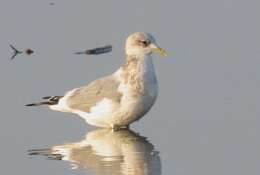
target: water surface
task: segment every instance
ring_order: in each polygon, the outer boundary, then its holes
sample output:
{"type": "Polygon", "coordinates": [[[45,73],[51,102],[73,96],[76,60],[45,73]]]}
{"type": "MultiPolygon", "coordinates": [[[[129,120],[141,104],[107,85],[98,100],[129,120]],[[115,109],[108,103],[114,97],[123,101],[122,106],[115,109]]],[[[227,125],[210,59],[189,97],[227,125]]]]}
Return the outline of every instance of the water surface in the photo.
{"type": "Polygon", "coordinates": [[[260,129],[259,123],[260,85],[260,0],[212,0],[208,1],[200,0],[125,1],[87,1],[55,0],[51,1],[33,0],[0,0],[0,19],[1,23],[0,34],[0,102],[1,106],[0,129],[0,159],[1,165],[0,174],[15,174],[38,175],[55,174],[70,175],[119,174],[126,174],[199,175],[260,175],[259,163],[260,129]],[[42,96],[55,95],[62,95],[67,91],[86,84],[97,78],[114,72],[124,61],[124,43],[127,36],[135,31],[147,31],[154,35],[159,45],[167,50],[168,56],[164,58],[154,57],[154,64],[156,69],[160,92],[156,103],[146,116],[131,126],[132,131],[112,132],[104,132],[86,124],[83,120],[72,114],[51,111],[45,107],[35,108],[27,108],[23,105],[39,100],[42,96]],[[113,48],[112,52],[100,55],[76,55],[75,52],[107,45],[111,44],[113,48]],[[34,53],[30,55],[20,54],[10,61],[12,54],[9,44],[13,45],[20,50],[32,49],[34,53]],[[29,156],[27,150],[44,148],[51,149],[46,152],[38,152],[47,156],[29,156]],[[48,156],[56,160],[48,160],[48,156]],[[53,154],[53,148],[58,149],[53,154]]]}
{"type": "Polygon", "coordinates": [[[29,155],[42,155],[47,157],[50,159],[68,161],[72,169],[83,169],[94,174],[99,174],[108,175],[112,174],[117,175],[124,174],[143,175],[147,174],[148,175],[157,175],[161,174],[161,164],[159,154],[159,152],[155,150],[153,145],[147,141],[145,137],[140,136],[132,131],[128,130],[120,130],[116,131],[104,129],[100,129],[98,130],[92,131],[86,134],[86,137],[82,140],[78,142],[71,143],[67,143],[62,145],[56,145],[49,149],[37,149],[29,150],[29,155]]]}

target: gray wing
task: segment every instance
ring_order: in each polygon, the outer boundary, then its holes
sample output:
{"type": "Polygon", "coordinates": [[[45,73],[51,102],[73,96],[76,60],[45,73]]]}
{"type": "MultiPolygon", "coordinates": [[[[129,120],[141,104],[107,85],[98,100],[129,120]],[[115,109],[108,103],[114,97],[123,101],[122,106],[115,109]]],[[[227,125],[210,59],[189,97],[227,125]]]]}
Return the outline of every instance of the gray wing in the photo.
{"type": "Polygon", "coordinates": [[[67,98],[67,104],[69,108],[83,111],[88,112],[90,111],[90,108],[94,106],[105,98],[107,98],[114,101],[115,102],[120,103],[121,98],[122,94],[118,91],[118,89],[120,82],[117,80],[112,76],[108,76],[103,78],[96,80],[92,82],[88,85],[77,89],[67,98]]]}

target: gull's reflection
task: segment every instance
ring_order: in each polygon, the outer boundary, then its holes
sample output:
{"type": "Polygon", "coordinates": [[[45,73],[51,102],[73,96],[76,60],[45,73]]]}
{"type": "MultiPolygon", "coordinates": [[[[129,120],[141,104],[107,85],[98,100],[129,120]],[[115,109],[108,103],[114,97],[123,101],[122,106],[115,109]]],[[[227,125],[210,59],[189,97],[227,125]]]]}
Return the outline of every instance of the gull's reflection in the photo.
{"type": "Polygon", "coordinates": [[[131,175],[157,175],[161,174],[161,164],[159,155],[157,151],[155,151],[153,145],[147,141],[147,139],[127,129],[115,131],[106,129],[100,129],[87,133],[86,138],[81,141],[75,143],[71,143],[62,145],[54,146],[50,149],[30,150],[30,155],[43,155],[53,159],[60,160],[69,161],[73,168],[80,168],[92,171],[94,174],[101,175],[107,175],[105,174],[114,175],[124,174],[131,175]]]}

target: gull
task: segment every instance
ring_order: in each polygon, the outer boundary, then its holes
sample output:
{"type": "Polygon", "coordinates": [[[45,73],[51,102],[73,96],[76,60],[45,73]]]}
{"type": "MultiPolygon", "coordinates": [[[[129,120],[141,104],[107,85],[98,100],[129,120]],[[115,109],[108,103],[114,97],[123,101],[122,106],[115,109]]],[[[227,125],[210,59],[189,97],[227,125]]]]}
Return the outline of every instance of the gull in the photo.
{"type": "Polygon", "coordinates": [[[45,156],[49,159],[67,161],[70,165],[71,169],[80,169],[90,171],[98,175],[104,174],[117,175],[127,174],[128,175],[157,175],[161,174],[161,164],[159,152],[154,147],[146,138],[128,129],[121,129],[117,131],[114,131],[110,129],[99,129],[87,133],[84,139],[80,141],[72,143],[67,143],[60,145],[56,145],[46,149],[36,149],[28,150],[28,154],[32,156],[45,156]]]}
{"type": "Polygon", "coordinates": [[[138,120],[146,114],[152,107],[156,100],[158,92],[158,85],[152,58],[152,53],[156,53],[162,56],[166,56],[166,51],[158,46],[154,38],[151,34],[143,32],[137,32],[132,34],[127,38],[125,46],[125,52],[126,56],[125,63],[116,71],[112,74],[93,81],[85,86],[77,88],[67,92],[64,96],[50,96],[44,97],[45,101],[37,103],[28,104],[25,106],[31,106],[48,105],[50,109],[63,112],[67,112],[76,114],[82,117],[88,124],[100,127],[118,129],[116,128],[127,127],[133,122],[138,120]]]}

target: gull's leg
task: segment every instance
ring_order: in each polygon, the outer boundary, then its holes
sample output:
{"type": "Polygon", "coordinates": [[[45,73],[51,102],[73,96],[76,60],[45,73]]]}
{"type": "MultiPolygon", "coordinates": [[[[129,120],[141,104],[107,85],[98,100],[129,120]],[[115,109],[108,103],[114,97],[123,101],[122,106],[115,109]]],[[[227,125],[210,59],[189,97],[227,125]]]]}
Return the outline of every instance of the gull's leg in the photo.
{"type": "Polygon", "coordinates": [[[112,124],[111,127],[113,132],[117,131],[121,128],[119,126],[112,124]]]}
{"type": "Polygon", "coordinates": [[[127,129],[128,130],[129,129],[129,125],[120,126],[116,125],[111,125],[112,131],[115,132],[115,131],[127,129]]]}
{"type": "Polygon", "coordinates": [[[129,124],[124,126],[121,128],[128,129],[129,129],[130,125],[129,124]]]}

